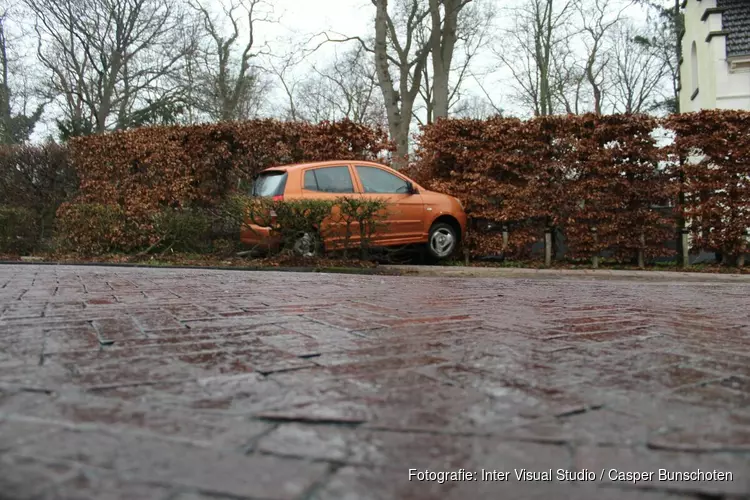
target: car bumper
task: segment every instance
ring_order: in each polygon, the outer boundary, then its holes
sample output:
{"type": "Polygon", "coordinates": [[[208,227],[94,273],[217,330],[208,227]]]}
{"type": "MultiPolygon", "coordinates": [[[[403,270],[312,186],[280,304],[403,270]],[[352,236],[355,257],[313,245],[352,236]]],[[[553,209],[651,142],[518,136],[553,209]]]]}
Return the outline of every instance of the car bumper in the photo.
{"type": "Polygon", "coordinates": [[[279,247],[281,239],[271,234],[271,228],[252,224],[247,224],[240,230],[240,240],[243,244],[261,249],[275,249],[279,247]]]}

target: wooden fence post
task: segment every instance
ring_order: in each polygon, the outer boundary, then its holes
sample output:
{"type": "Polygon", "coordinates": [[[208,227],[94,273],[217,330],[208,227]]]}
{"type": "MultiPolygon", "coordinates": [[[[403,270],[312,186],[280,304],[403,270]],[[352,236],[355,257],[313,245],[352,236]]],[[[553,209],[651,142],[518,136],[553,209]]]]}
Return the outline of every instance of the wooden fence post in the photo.
{"type": "Polygon", "coordinates": [[[638,259],[638,267],[642,269],[645,268],[645,233],[641,231],[639,240],[638,259]]]}
{"type": "Polygon", "coordinates": [[[740,268],[745,265],[745,252],[747,251],[748,243],[748,236],[750,233],[746,229],[743,233],[742,240],[739,253],[737,257],[737,267],[740,268]]]}
{"type": "MultiPolygon", "coordinates": [[[[594,254],[592,258],[592,268],[594,269],[598,269],[599,264],[599,260],[598,249],[596,249],[594,254]]],[[[591,230],[593,234],[594,246],[598,248],[598,237],[597,228],[592,228],[591,230]]]]}
{"type": "Polygon", "coordinates": [[[544,242],[545,258],[545,267],[551,267],[552,259],[552,228],[546,226],[545,231],[545,238],[544,242]]]}
{"type": "Polygon", "coordinates": [[[689,230],[685,228],[680,229],[681,255],[681,267],[685,268],[689,267],[689,245],[688,238],[689,230]]]}

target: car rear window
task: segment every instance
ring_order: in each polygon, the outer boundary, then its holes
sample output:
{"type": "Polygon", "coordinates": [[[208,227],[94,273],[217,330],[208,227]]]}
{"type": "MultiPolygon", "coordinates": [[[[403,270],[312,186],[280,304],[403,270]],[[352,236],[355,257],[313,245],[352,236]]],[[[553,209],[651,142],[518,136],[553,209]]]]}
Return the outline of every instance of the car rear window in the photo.
{"type": "Polygon", "coordinates": [[[282,171],[267,171],[259,174],[254,183],[251,194],[254,196],[269,197],[283,195],[286,182],[288,176],[286,172],[282,171]]]}

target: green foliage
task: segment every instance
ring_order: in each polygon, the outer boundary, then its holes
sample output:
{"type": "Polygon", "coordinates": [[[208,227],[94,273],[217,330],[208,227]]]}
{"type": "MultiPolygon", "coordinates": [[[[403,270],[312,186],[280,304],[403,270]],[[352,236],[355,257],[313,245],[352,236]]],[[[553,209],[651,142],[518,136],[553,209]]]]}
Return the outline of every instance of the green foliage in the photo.
{"type": "Polygon", "coordinates": [[[356,228],[359,237],[361,256],[363,258],[367,258],[367,251],[370,241],[380,222],[386,215],[385,211],[387,206],[386,200],[382,199],[373,199],[350,197],[341,197],[336,199],[335,203],[339,209],[338,216],[345,227],[344,246],[344,256],[348,258],[348,250],[350,247],[351,236],[356,228]]]}
{"type": "Polygon", "coordinates": [[[4,119],[0,119],[0,143],[8,145],[19,145],[24,143],[28,140],[41,117],[45,107],[44,105],[38,105],[31,115],[21,114],[9,114],[4,119]]]}
{"type": "Polygon", "coordinates": [[[212,221],[209,214],[199,209],[184,209],[166,208],[152,217],[153,230],[152,243],[148,250],[158,249],[162,251],[172,250],[182,252],[207,252],[211,247],[211,237],[212,221]]]}
{"type": "MultiPolygon", "coordinates": [[[[253,208],[253,197],[238,193],[233,193],[224,200],[218,208],[217,214],[219,219],[223,221],[223,226],[230,232],[239,234],[242,227],[246,222],[253,208]]],[[[261,213],[256,213],[254,217],[260,217],[261,213]]],[[[270,223],[270,218],[267,222],[270,223]]]]}
{"type": "Polygon", "coordinates": [[[67,148],[54,144],[46,144],[41,146],[21,145],[0,147],[0,199],[4,205],[27,209],[35,215],[34,226],[39,232],[37,241],[41,242],[51,236],[55,214],[60,204],[72,197],[78,188],[78,179],[70,162],[67,148]]]}
{"type": "Polygon", "coordinates": [[[75,204],[65,203],[59,208],[56,223],[56,246],[58,250],[77,253],[85,256],[98,255],[106,253],[120,251],[127,252],[137,249],[142,242],[136,241],[129,242],[121,237],[128,232],[132,223],[123,209],[117,206],[94,203],[83,203],[75,204]]]}
{"type": "Polygon", "coordinates": [[[0,252],[5,253],[24,254],[36,248],[39,234],[36,226],[37,220],[37,215],[31,210],[21,207],[4,206],[0,205],[0,252]]]}
{"type": "Polygon", "coordinates": [[[94,125],[93,121],[87,118],[81,118],[79,119],[60,119],[56,120],[56,125],[58,129],[58,136],[61,141],[66,142],[76,137],[86,136],[94,133],[94,125]]]}
{"type": "Polygon", "coordinates": [[[278,240],[280,251],[290,253],[300,253],[299,245],[302,238],[307,240],[308,250],[312,253],[318,253],[323,250],[323,242],[328,239],[336,245],[343,243],[345,257],[349,257],[346,250],[351,248],[351,238],[357,234],[361,253],[366,256],[366,251],[373,233],[385,211],[386,201],[351,197],[341,197],[334,200],[298,199],[277,201],[267,198],[256,198],[240,195],[235,195],[228,198],[222,207],[222,217],[226,219],[231,226],[244,225],[249,222],[260,227],[267,227],[271,229],[271,238],[278,240]]]}
{"type": "Polygon", "coordinates": [[[309,252],[315,254],[321,253],[323,247],[323,241],[331,227],[323,224],[324,220],[330,220],[335,202],[328,200],[302,199],[298,200],[278,201],[264,199],[259,203],[254,205],[256,210],[266,214],[273,214],[267,227],[271,227],[271,235],[280,238],[282,251],[290,253],[309,252]],[[303,239],[305,248],[301,249],[298,247],[303,239]]]}

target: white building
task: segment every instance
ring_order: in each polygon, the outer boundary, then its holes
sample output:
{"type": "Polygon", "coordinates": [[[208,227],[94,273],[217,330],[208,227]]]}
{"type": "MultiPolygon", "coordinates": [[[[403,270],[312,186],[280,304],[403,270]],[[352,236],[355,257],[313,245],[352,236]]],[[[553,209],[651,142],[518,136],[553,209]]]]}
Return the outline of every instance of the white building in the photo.
{"type": "Polygon", "coordinates": [[[750,0],[684,0],[682,4],[685,20],[685,30],[682,37],[682,46],[680,104],[680,112],[697,111],[703,109],[737,109],[750,110],[750,0]]]}

